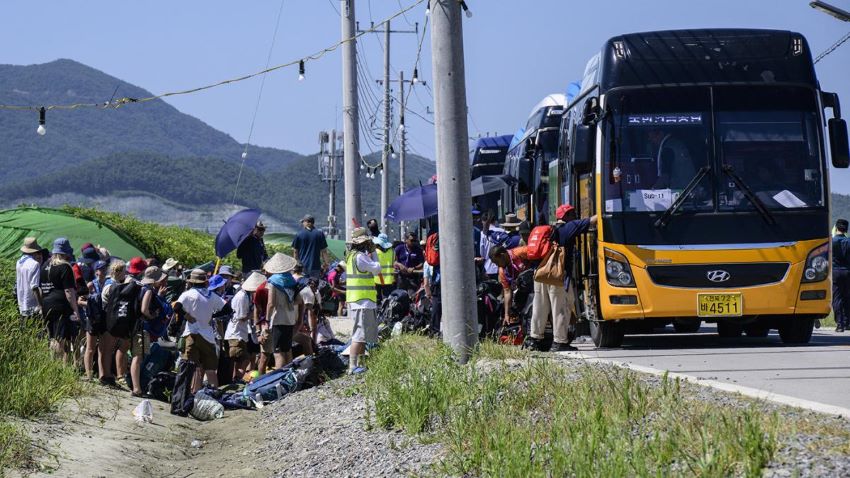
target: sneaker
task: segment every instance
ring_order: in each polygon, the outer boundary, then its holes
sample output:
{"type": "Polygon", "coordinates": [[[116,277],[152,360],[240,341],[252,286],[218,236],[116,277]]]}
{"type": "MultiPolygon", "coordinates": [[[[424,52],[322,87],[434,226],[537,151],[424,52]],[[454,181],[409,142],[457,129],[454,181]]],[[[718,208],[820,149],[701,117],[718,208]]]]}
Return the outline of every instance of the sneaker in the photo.
{"type": "Polygon", "coordinates": [[[115,382],[115,384],[119,387],[126,388],[124,389],[129,389],[131,388],[128,383],[125,377],[119,377],[115,382]]]}
{"type": "Polygon", "coordinates": [[[578,349],[570,344],[553,342],[550,352],[556,352],[577,351],[578,349]]]}
{"type": "Polygon", "coordinates": [[[359,366],[349,371],[349,374],[353,375],[357,375],[365,373],[368,369],[367,368],[363,366],[359,366]]]}
{"type": "Polygon", "coordinates": [[[845,327],[840,325],[836,327],[835,332],[843,333],[845,331],[845,327]]]}
{"type": "Polygon", "coordinates": [[[542,339],[536,339],[531,337],[527,337],[523,343],[522,348],[532,351],[542,351],[542,339]]]}

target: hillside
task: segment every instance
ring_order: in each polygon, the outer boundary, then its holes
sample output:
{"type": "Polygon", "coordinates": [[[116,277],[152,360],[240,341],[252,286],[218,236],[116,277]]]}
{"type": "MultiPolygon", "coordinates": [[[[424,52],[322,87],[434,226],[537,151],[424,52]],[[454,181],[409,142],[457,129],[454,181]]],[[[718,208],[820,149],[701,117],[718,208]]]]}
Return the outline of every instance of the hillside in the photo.
{"type": "MultiPolygon", "coordinates": [[[[132,213],[149,220],[170,222],[166,210],[195,210],[211,219],[201,221],[202,228],[221,224],[215,213],[231,203],[243,145],[228,135],[160,100],[114,109],[82,109],[47,112],[48,135],[35,135],[38,117],[35,111],[0,111],[0,199],[7,207],[22,202],[54,205],[63,198],[73,197],[76,205],[92,205],[132,213]],[[111,208],[109,197],[131,199],[111,208]],[[135,202],[145,204],[133,210],[135,202]]],[[[324,219],[327,209],[327,185],[319,182],[315,155],[306,156],[280,149],[252,146],[236,199],[237,205],[258,207],[284,223],[294,224],[306,211],[324,219]]],[[[115,93],[115,98],[152,96],[150,92],[95,69],[71,60],[62,59],[39,65],[0,65],[0,105],[31,105],[103,102],[115,93]]],[[[434,174],[434,163],[409,155],[408,174],[412,186],[434,174]]],[[[370,214],[375,214],[379,200],[379,180],[368,180],[363,175],[363,207],[370,214]]],[[[338,189],[338,211],[343,212],[342,185],[338,189]]],[[[397,191],[397,181],[391,181],[391,191],[397,191]]],[[[368,158],[369,163],[377,163],[377,158],[368,158]]]]}

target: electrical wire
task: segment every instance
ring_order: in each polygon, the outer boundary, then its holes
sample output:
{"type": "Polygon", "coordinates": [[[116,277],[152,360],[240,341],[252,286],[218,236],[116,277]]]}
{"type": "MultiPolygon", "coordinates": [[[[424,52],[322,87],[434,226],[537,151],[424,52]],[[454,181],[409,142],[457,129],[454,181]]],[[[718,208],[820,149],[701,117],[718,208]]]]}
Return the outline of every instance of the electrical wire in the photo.
{"type": "MultiPolygon", "coordinates": [[[[260,71],[193,88],[163,93],[158,95],[140,98],[123,97],[117,100],[98,103],[80,103],[44,106],[45,110],[70,110],[82,108],[118,108],[130,104],[147,102],[168,97],[191,94],[229,84],[244,81],[262,75],[285,68],[298,65],[302,62],[319,60],[327,54],[336,51],[341,46],[348,42],[355,41],[364,35],[379,30],[373,26],[368,29],[356,33],[351,37],[343,40],[296,60],[270,67],[260,71]]],[[[393,14],[377,25],[379,26],[385,22],[390,21],[400,16],[426,1],[427,0],[417,0],[404,9],[393,14]]],[[[0,104],[0,109],[7,110],[22,110],[38,111],[42,106],[25,106],[0,104]]]]}
{"type": "Polygon", "coordinates": [[[819,54],[814,60],[814,64],[816,64],[824,58],[830,54],[850,39],[850,31],[839,40],[831,46],[826,50],[819,54]]]}
{"type": "MultiPolygon", "coordinates": [[[[231,204],[236,205],[236,198],[243,171],[247,156],[248,148],[253,134],[255,123],[261,100],[266,78],[266,74],[262,75],[259,89],[246,142],[241,157],[241,162],[231,204]]],[[[280,22],[285,1],[281,0],[274,30],[265,65],[266,70],[269,67],[271,60],[277,36],[279,30],[280,22]]]]}

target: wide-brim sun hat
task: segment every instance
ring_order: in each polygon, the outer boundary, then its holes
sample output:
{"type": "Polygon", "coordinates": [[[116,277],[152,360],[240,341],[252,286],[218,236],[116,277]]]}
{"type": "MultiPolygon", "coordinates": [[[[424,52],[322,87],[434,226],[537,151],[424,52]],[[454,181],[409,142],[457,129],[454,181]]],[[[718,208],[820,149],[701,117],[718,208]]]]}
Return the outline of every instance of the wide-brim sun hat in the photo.
{"type": "Polygon", "coordinates": [[[179,263],[180,262],[173,258],[168,258],[162,267],[162,270],[167,271],[169,271],[178,265],[179,263]]]}
{"type": "Polygon", "coordinates": [[[218,272],[218,276],[219,275],[233,278],[236,277],[231,267],[227,265],[223,265],[225,266],[221,266],[218,272]]]}
{"type": "Polygon", "coordinates": [[[160,268],[156,266],[152,266],[145,269],[144,276],[140,282],[144,285],[148,285],[157,283],[167,278],[167,274],[160,269],[160,268]]]}
{"type": "Polygon", "coordinates": [[[207,282],[207,276],[206,272],[202,269],[194,269],[189,273],[189,277],[185,281],[194,284],[203,284],[207,282]]]}
{"type": "Polygon", "coordinates": [[[297,264],[297,260],[293,257],[282,253],[275,253],[263,266],[264,270],[272,274],[278,274],[291,272],[297,264]]]}
{"type": "Polygon", "coordinates": [[[34,237],[26,237],[20,250],[23,253],[28,254],[32,254],[40,252],[42,248],[37,242],[37,239],[34,237]]]}
{"type": "Polygon", "coordinates": [[[255,271],[250,274],[246,280],[242,284],[242,289],[248,292],[253,292],[257,290],[262,283],[266,281],[266,277],[262,274],[255,271]]]}
{"type": "Polygon", "coordinates": [[[210,277],[209,281],[208,290],[213,291],[222,287],[226,285],[227,281],[225,278],[217,274],[210,277]]]}
{"type": "Polygon", "coordinates": [[[502,228],[517,228],[521,225],[521,221],[517,217],[515,214],[506,214],[504,220],[501,225],[502,228]]]}
{"type": "Polygon", "coordinates": [[[387,235],[382,233],[373,238],[373,243],[379,246],[384,249],[389,249],[392,245],[387,235]]]}
{"type": "Polygon", "coordinates": [[[351,244],[357,245],[367,243],[371,241],[372,239],[368,232],[366,228],[362,227],[357,228],[353,229],[351,237],[351,244]]]}

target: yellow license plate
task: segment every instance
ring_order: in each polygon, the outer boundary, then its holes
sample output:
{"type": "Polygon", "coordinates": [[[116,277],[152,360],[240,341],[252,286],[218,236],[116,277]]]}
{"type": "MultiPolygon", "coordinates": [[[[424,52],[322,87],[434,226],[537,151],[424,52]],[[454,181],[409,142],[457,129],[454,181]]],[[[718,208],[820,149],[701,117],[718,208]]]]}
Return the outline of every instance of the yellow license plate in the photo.
{"type": "Polygon", "coordinates": [[[699,317],[719,317],[742,316],[743,308],[742,293],[700,293],[698,296],[697,312],[699,317]]]}

